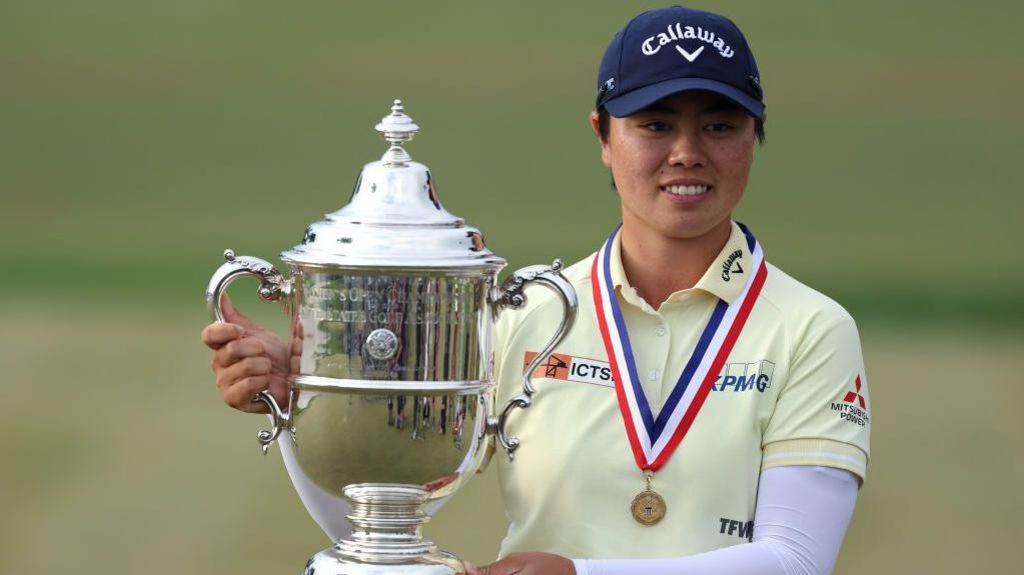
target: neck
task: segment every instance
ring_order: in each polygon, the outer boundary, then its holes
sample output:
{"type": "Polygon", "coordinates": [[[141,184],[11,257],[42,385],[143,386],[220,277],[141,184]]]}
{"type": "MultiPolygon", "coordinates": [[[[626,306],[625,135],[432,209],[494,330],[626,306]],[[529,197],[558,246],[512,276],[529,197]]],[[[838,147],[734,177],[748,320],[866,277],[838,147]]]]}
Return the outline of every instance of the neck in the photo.
{"type": "Polygon", "coordinates": [[[629,226],[625,220],[620,235],[621,259],[625,274],[631,286],[636,288],[642,298],[652,307],[657,308],[673,293],[693,287],[700,279],[727,242],[731,231],[731,222],[727,219],[709,232],[695,238],[668,238],[644,226],[629,226]]]}

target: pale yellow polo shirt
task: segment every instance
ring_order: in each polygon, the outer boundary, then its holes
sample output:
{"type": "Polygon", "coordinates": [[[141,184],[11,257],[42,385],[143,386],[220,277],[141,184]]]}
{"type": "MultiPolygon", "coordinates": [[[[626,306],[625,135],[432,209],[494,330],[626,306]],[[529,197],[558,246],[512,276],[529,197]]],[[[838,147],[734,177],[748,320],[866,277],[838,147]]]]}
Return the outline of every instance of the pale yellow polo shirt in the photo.
{"type": "MultiPolygon", "coordinates": [[[[869,450],[870,402],[858,334],[853,320],[841,306],[768,264],[767,280],[734,347],[694,423],[667,463],[655,474],[652,487],[667,501],[666,518],[652,527],[634,521],[629,504],[645,485],[627,439],[595,313],[590,276],[592,255],[564,271],[579,295],[578,317],[570,333],[536,372],[534,406],[513,414],[507,431],[523,442],[512,463],[500,452],[494,455],[510,527],[501,547],[501,556],[518,551],[548,551],[572,558],[647,558],[683,556],[745,542],[751,537],[759,473],[770,466],[819,465],[849,470],[864,480],[869,450]]],[[[678,378],[719,298],[730,302],[739,295],[750,272],[751,257],[743,233],[735,223],[726,246],[694,288],[675,293],[654,310],[629,286],[622,269],[618,239],[614,242],[610,268],[644,389],[655,417],[678,378]]],[[[521,392],[520,377],[526,361],[543,347],[562,316],[560,300],[545,289],[531,287],[527,307],[503,313],[496,330],[496,362],[499,406],[521,392]]]]}

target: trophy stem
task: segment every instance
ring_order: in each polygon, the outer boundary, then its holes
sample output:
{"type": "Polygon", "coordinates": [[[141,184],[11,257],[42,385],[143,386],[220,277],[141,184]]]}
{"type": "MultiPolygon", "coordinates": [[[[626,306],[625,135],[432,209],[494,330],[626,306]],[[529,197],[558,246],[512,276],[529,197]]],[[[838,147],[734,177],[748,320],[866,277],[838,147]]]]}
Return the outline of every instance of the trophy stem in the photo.
{"type": "Polygon", "coordinates": [[[365,483],[345,487],[343,493],[352,505],[352,512],[347,517],[353,528],[351,538],[339,541],[334,547],[323,551],[311,558],[306,570],[306,574],[399,573],[441,575],[453,575],[464,571],[463,563],[451,554],[438,549],[434,543],[422,535],[423,524],[430,519],[423,509],[430,492],[421,486],[397,484],[379,484],[365,483]],[[369,570],[359,565],[389,566],[383,570],[369,570]]]}
{"type": "Polygon", "coordinates": [[[429,492],[420,486],[388,484],[359,484],[346,487],[342,492],[352,505],[352,513],[347,516],[352,528],[352,541],[364,543],[388,542],[397,543],[410,543],[423,541],[422,534],[422,526],[430,517],[422,510],[429,492]]]}

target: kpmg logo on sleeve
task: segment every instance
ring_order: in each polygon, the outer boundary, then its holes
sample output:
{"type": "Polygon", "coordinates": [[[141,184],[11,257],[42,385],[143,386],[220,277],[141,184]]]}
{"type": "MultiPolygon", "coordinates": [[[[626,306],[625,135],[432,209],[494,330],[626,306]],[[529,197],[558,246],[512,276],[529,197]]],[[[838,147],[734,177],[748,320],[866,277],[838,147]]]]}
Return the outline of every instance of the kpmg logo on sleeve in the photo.
{"type": "Polygon", "coordinates": [[[775,364],[768,360],[761,360],[751,363],[726,363],[722,371],[712,386],[712,390],[718,392],[730,391],[735,392],[756,392],[763,393],[771,387],[772,379],[774,374],[775,364]]]}

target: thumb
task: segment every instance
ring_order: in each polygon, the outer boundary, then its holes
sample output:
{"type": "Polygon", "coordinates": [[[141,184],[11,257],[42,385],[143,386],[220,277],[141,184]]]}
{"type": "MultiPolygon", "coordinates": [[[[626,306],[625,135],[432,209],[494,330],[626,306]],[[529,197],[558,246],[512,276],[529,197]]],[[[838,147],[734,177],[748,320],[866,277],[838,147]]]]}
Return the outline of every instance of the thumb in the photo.
{"type": "Polygon", "coordinates": [[[516,571],[507,571],[499,562],[479,567],[473,566],[472,571],[468,571],[466,575],[500,575],[504,573],[513,573],[516,571]]]}
{"type": "Polygon", "coordinates": [[[240,325],[248,331],[256,331],[262,328],[235,308],[228,295],[224,293],[221,300],[221,308],[226,322],[240,325]]]}

